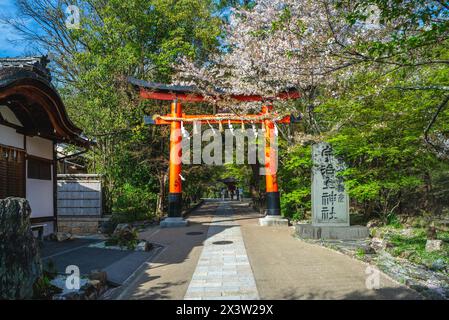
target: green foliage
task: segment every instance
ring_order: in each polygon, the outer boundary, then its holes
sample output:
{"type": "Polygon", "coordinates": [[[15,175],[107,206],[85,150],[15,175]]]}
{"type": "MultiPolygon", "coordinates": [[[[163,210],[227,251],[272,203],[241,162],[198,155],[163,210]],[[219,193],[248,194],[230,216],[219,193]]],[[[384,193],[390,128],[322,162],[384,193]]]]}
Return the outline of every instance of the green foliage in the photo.
{"type": "MultiPolygon", "coordinates": [[[[348,164],[348,169],[342,172],[351,198],[357,201],[366,213],[377,213],[385,218],[399,208],[410,213],[419,211],[419,205],[407,206],[406,202],[417,203],[418,197],[422,199],[431,195],[420,192],[434,174],[433,168],[448,168],[424,143],[422,135],[435,107],[439,101],[439,97],[431,92],[407,92],[391,89],[378,89],[387,81],[391,87],[404,85],[410,76],[409,71],[386,76],[374,72],[354,75],[343,94],[337,98],[328,98],[316,110],[316,115],[323,127],[328,128],[337,124],[341,127],[338,132],[332,132],[327,135],[327,140],[333,145],[336,152],[348,164]]],[[[441,77],[440,71],[434,72],[427,70],[421,74],[423,80],[434,75],[441,77]]],[[[447,118],[448,113],[442,114],[442,120],[447,118]]],[[[446,74],[444,81],[449,81],[446,74]]]]}
{"type": "Polygon", "coordinates": [[[52,259],[48,259],[46,263],[44,263],[43,270],[43,275],[49,278],[49,279],[53,279],[57,276],[58,272],[55,264],[53,260],[52,259]]]}
{"type": "Polygon", "coordinates": [[[155,214],[156,199],[156,195],[142,187],[137,187],[126,182],[121,188],[115,202],[113,220],[119,223],[131,222],[133,221],[150,219],[155,214]]]}
{"type": "Polygon", "coordinates": [[[311,147],[307,146],[297,145],[290,148],[285,148],[285,142],[281,142],[280,147],[278,175],[281,195],[281,210],[283,215],[294,220],[298,220],[307,218],[307,213],[311,207],[311,170],[312,166],[311,153],[311,147]]]}
{"type": "Polygon", "coordinates": [[[127,248],[129,250],[134,250],[136,247],[139,241],[138,237],[139,235],[137,230],[134,229],[129,233],[113,234],[106,242],[107,247],[108,246],[118,246],[123,248],[127,248]]]}
{"type": "Polygon", "coordinates": [[[59,288],[55,286],[50,283],[51,279],[48,276],[44,275],[43,276],[37,279],[33,286],[33,299],[42,300],[46,300],[51,299],[54,295],[62,292],[62,289],[59,288]]]}
{"type": "Polygon", "coordinates": [[[42,299],[44,300],[51,299],[54,295],[62,292],[63,290],[51,284],[51,280],[53,280],[58,274],[56,266],[53,260],[49,259],[43,266],[43,272],[41,277],[37,279],[33,286],[33,299],[38,299],[38,300],[42,299]]]}
{"type": "Polygon", "coordinates": [[[391,213],[387,215],[386,220],[387,220],[386,223],[387,225],[392,227],[398,229],[402,228],[403,226],[396,214],[393,212],[391,212],[391,213]]]}
{"type": "MultiPolygon", "coordinates": [[[[89,1],[79,0],[78,6],[82,9],[81,29],[69,30],[70,40],[77,44],[77,50],[64,57],[60,67],[77,71],[72,73],[62,71],[63,78],[74,77],[61,90],[71,118],[89,137],[97,139],[97,147],[87,154],[90,171],[103,174],[105,191],[105,212],[114,212],[119,221],[145,218],[156,211],[156,197],[165,187],[162,176],[168,167],[163,157],[168,157],[168,134],[166,129],[149,129],[140,126],[144,114],[159,114],[167,112],[168,103],[163,111],[157,102],[140,103],[127,82],[128,76],[160,82],[170,82],[174,63],[181,55],[196,59],[206,59],[208,54],[215,51],[219,44],[222,20],[213,14],[214,4],[211,0],[133,0],[89,1]]],[[[67,33],[66,27],[58,32],[67,33]]],[[[58,53],[59,47],[51,49],[58,53]]]]}
{"type": "Polygon", "coordinates": [[[432,267],[432,264],[440,258],[446,266],[449,266],[449,250],[448,246],[449,240],[449,232],[438,232],[438,238],[446,242],[442,251],[426,252],[425,248],[427,239],[425,228],[418,228],[413,230],[413,235],[409,237],[394,232],[388,239],[394,246],[389,251],[395,256],[405,256],[412,262],[424,265],[428,267],[432,267]]]}
{"type": "MultiPolygon", "coordinates": [[[[375,59],[382,63],[394,63],[400,65],[418,64],[422,63],[426,64],[433,60],[445,60],[441,55],[444,51],[428,50],[437,43],[447,47],[449,31],[447,20],[449,16],[447,3],[442,1],[400,0],[394,1],[384,0],[354,0],[347,16],[348,22],[352,25],[362,21],[366,21],[374,12],[375,7],[379,13],[379,24],[388,31],[388,39],[370,39],[354,45],[355,49],[364,54],[366,58],[375,59]]],[[[336,4],[342,8],[348,2],[339,0],[336,4]]]]}
{"type": "MultiPolygon", "coordinates": [[[[449,86],[448,9],[446,2],[410,0],[359,0],[330,2],[346,8],[348,23],[355,24],[368,18],[366,9],[374,4],[381,10],[382,38],[369,37],[348,47],[346,51],[359,62],[349,77],[345,74],[341,82],[339,73],[329,74],[331,86],[324,83],[304,90],[304,101],[298,102],[307,114],[299,130],[314,134],[319,133],[330,143],[349,168],[342,173],[352,201],[352,208],[368,216],[378,215],[388,224],[399,227],[397,215],[403,213],[442,212],[444,206],[449,206],[447,194],[449,175],[449,162],[439,159],[424,141],[423,134],[449,86]],[[437,90],[422,89],[436,85],[437,90]]],[[[74,3],[82,9],[81,28],[67,30],[63,23],[48,24],[50,35],[69,35],[63,43],[46,42],[46,47],[55,57],[60,90],[71,118],[89,137],[97,139],[97,146],[87,154],[90,171],[103,174],[104,179],[106,212],[114,212],[114,219],[120,222],[145,219],[162,209],[159,201],[165,194],[168,154],[168,128],[146,128],[141,125],[143,114],[166,114],[169,108],[156,102],[141,102],[125,80],[130,76],[158,82],[171,82],[173,64],[182,55],[203,63],[222,46],[224,18],[220,18],[215,10],[222,10],[232,6],[252,7],[255,1],[225,0],[221,1],[203,0],[79,0],[74,3]]],[[[281,140],[278,174],[283,214],[295,220],[307,218],[310,210],[311,165],[311,147],[297,143],[290,145],[281,140]]],[[[218,177],[234,176],[245,186],[259,190],[264,178],[256,180],[250,167],[230,165],[224,168],[192,166],[185,171],[186,180],[183,184],[186,203],[195,202],[202,194],[214,194],[218,177]]],[[[446,107],[440,114],[430,133],[447,135],[449,131],[449,112],[446,107]]],[[[286,6],[267,32],[282,30],[287,22],[294,18],[286,6]]],[[[190,113],[207,107],[189,105],[190,113]]],[[[298,21],[302,31],[307,30],[305,21],[298,21]]],[[[291,109],[299,109],[295,102],[291,109]]],[[[40,24],[48,25],[45,18],[40,24]]]]}
{"type": "Polygon", "coordinates": [[[365,251],[361,248],[357,248],[355,252],[355,256],[359,259],[361,260],[365,260],[364,259],[366,255],[365,251]]]}

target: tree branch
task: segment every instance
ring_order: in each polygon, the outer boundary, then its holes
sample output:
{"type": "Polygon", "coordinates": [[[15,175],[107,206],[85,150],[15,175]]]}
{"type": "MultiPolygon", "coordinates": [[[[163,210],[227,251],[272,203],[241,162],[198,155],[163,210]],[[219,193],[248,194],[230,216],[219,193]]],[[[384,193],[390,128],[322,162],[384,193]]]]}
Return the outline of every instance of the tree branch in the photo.
{"type": "Polygon", "coordinates": [[[429,131],[436,121],[438,117],[438,116],[445,107],[449,101],[449,95],[447,95],[441,103],[437,109],[431,120],[425,130],[424,134],[424,138],[427,144],[428,144],[434,148],[435,150],[439,150],[439,148],[431,142],[428,136],[429,131]]]}

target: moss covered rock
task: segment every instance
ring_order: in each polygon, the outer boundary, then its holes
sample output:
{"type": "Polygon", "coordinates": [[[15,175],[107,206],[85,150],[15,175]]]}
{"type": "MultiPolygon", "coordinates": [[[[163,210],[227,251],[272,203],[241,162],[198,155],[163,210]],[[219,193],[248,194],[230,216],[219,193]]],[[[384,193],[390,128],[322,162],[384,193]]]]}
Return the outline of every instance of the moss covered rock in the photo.
{"type": "Polygon", "coordinates": [[[0,201],[0,299],[30,299],[33,295],[33,285],[42,273],[42,267],[38,244],[32,233],[30,219],[31,209],[27,200],[20,198],[7,198],[0,201]]]}

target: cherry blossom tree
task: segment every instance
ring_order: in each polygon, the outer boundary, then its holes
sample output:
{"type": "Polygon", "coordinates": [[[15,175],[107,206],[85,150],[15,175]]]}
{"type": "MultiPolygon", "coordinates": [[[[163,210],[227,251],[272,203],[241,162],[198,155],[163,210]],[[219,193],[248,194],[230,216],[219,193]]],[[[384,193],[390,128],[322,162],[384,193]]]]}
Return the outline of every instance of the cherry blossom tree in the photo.
{"type": "MultiPolygon", "coordinates": [[[[179,65],[176,80],[183,84],[194,84],[209,94],[224,93],[258,94],[266,96],[273,96],[289,88],[296,88],[312,101],[318,86],[336,84],[343,77],[350,75],[354,66],[365,60],[350,48],[372,37],[378,39],[387,33],[384,27],[374,23],[375,19],[368,19],[355,24],[348,24],[346,17],[352,6],[336,6],[337,1],[303,0],[258,0],[253,8],[240,8],[232,10],[227,28],[223,52],[214,55],[200,66],[187,59],[183,59],[179,65]]],[[[247,108],[251,105],[242,105],[241,108],[247,108]]]]}

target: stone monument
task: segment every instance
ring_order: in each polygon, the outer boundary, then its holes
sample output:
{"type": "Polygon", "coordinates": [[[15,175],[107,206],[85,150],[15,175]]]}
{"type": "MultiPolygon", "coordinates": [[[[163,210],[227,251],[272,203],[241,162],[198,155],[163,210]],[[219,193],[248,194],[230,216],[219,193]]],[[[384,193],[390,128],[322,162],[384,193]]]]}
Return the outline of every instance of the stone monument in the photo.
{"type": "Polygon", "coordinates": [[[296,225],[296,231],[299,236],[303,238],[324,239],[356,239],[365,238],[369,236],[368,228],[361,226],[350,226],[349,211],[349,197],[346,191],[343,178],[339,173],[345,169],[345,164],[335,156],[331,145],[325,142],[321,142],[312,146],[312,158],[313,162],[312,175],[312,224],[300,224],[296,225]]]}

